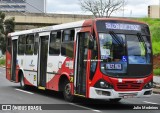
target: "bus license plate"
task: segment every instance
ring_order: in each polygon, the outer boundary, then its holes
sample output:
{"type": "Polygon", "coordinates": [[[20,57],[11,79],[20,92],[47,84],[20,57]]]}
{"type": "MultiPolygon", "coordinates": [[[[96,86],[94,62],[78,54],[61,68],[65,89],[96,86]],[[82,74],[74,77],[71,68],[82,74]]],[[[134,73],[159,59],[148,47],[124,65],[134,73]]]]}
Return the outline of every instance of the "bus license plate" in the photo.
{"type": "Polygon", "coordinates": [[[123,98],[133,98],[135,96],[131,95],[124,95],[123,98]]]}

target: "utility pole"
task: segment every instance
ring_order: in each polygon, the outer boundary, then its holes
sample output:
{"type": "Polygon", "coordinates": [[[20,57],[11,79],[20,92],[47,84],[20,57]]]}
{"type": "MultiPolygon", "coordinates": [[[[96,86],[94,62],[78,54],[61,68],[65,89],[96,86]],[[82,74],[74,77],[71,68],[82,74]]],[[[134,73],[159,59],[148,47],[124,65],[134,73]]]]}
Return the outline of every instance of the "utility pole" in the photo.
{"type": "Polygon", "coordinates": [[[47,5],[46,7],[47,3],[47,0],[44,0],[44,13],[47,13],[46,9],[47,5]]]}
{"type": "Polygon", "coordinates": [[[100,1],[101,3],[101,15],[100,15],[102,18],[102,0],[100,1]]]}
{"type": "Polygon", "coordinates": [[[123,1],[123,10],[122,8],[123,12],[123,18],[124,16],[124,0],[123,1]]]}
{"type": "Polygon", "coordinates": [[[132,17],[132,10],[130,10],[130,17],[132,17]]]}

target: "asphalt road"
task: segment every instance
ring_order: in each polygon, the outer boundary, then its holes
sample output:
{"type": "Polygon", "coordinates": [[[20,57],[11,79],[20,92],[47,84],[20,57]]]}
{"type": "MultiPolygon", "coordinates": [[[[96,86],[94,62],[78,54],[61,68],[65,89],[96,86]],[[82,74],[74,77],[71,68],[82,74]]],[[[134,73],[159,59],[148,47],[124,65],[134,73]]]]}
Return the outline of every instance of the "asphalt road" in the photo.
{"type": "MultiPolygon", "coordinates": [[[[43,112],[52,113],[54,112],[59,113],[98,113],[96,112],[107,113],[131,113],[135,112],[140,113],[148,113],[146,112],[159,113],[160,111],[160,110],[133,110],[134,105],[135,106],[145,106],[150,107],[158,105],[160,105],[160,95],[156,94],[154,94],[149,98],[140,98],[124,99],[122,100],[118,103],[112,103],[112,105],[109,101],[105,100],[90,100],[81,98],[77,98],[77,103],[71,103],[67,102],[63,99],[63,95],[60,93],[55,92],[51,91],[47,91],[39,90],[35,88],[31,88],[31,87],[25,90],[21,90],[19,83],[13,83],[9,81],[5,78],[5,70],[4,68],[0,68],[0,104],[18,104],[22,105],[29,104],[27,105],[34,104],[44,104],[47,106],[51,106],[56,110],[38,111],[32,111],[32,113],[45,113],[43,112]]],[[[1,109],[0,113],[19,113],[23,112],[27,113],[30,111],[2,111],[1,109]]]]}

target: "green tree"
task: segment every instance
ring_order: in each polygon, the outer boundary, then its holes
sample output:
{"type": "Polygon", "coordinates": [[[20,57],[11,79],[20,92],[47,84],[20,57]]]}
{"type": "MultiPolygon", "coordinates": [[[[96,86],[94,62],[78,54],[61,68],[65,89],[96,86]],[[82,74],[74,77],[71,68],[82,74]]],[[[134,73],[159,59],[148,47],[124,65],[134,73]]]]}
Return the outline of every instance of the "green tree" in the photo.
{"type": "Polygon", "coordinates": [[[0,12],[0,51],[1,49],[4,54],[3,48],[5,47],[3,47],[5,42],[3,41],[5,41],[4,28],[4,24],[5,14],[2,12],[0,12]]]}
{"type": "Polygon", "coordinates": [[[3,55],[5,53],[6,47],[6,38],[8,34],[8,33],[13,32],[14,32],[15,26],[14,18],[5,19],[5,13],[1,12],[0,13],[0,50],[1,48],[3,55]]]}

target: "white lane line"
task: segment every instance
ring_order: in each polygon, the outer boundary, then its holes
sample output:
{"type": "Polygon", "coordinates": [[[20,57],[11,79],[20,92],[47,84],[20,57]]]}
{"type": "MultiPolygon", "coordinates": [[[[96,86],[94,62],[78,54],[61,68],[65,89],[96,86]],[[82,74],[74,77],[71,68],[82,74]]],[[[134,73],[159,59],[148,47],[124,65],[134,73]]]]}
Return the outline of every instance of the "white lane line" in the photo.
{"type": "Polygon", "coordinates": [[[74,106],[82,108],[96,112],[102,112],[99,110],[93,109],[79,105],[72,103],[68,103],[74,106]]]}
{"type": "Polygon", "coordinates": [[[97,112],[102,112],[99,110],[91,110],[97,112]]]}
{"type": "Polygon", "coordinates": [[[19,89],[15,89],[15,90],[26,93],[30,94],[34,94],[34,93],[26,91],[19,89]]]}
{"type": "Polygon", "coordinates": [[[146,101],[142,101],[145,103],[152,104],[157,104],[159,103],[150,102],[146,101]]]}

